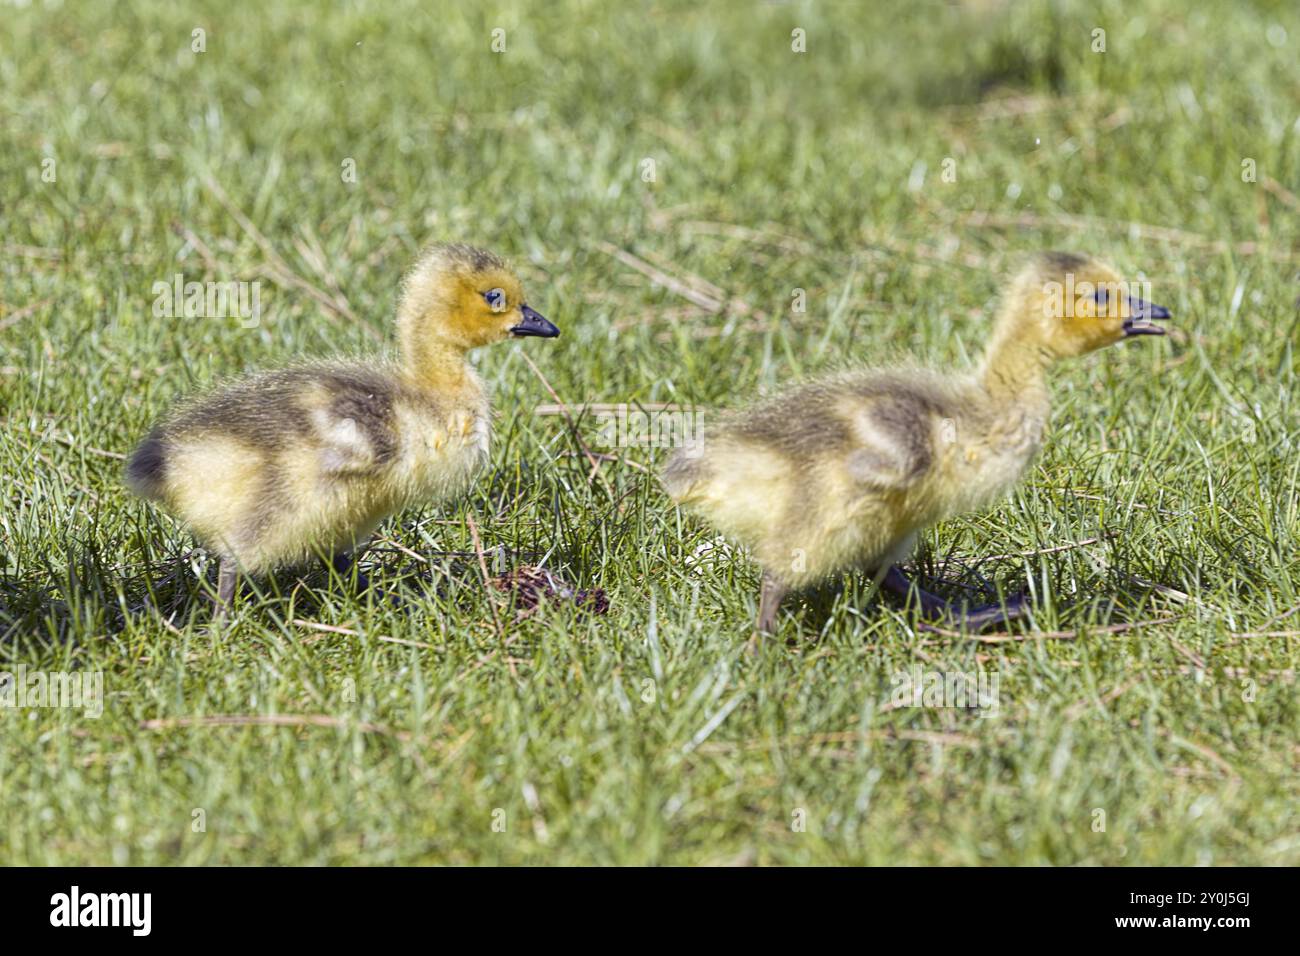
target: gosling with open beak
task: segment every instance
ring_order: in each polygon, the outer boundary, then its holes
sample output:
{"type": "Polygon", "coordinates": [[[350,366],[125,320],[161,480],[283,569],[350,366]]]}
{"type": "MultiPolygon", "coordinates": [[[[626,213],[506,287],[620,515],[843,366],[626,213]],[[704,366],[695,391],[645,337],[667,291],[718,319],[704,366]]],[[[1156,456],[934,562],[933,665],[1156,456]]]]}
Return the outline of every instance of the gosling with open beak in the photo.
{"type": "Polygon", "coordinates": [[[1166,328],[1152,324],[1153,320],[1165,320],[1170,318],[1171,314],[1167,308],[1132,297],[1128,300],[1130,315],[1123,320],[1123,330],[1126,337],[1142,335],[1166,335],[1166,328]]]}

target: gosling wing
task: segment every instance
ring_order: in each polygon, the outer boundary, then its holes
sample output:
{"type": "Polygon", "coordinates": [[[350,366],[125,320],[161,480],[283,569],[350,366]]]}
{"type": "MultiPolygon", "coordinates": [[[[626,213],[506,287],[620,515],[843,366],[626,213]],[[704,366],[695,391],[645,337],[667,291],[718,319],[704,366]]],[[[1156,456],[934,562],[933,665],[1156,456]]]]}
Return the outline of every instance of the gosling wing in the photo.
{"type": "Polygon", "coordinates": [[[334,370],[318,379],[322,391],[309,402],[311,421],[318,453],[319,466],[323,474],[335,477],[358,477],[374,475],[390,464],[398,453],[399,441],[395,428],[395,398],[391,386],[376,376],[343,370],[334,370]]]}
{"type": "Polygon", "coordinates": [[[928,473],[933,460],[932,436],[934,424],[928,409],[910,396],[881,395],[854,405],[846,414],[846,453],[843,460],[846,473],[855,484],[879,491],[906,490],[917,484],[928,473]]]}

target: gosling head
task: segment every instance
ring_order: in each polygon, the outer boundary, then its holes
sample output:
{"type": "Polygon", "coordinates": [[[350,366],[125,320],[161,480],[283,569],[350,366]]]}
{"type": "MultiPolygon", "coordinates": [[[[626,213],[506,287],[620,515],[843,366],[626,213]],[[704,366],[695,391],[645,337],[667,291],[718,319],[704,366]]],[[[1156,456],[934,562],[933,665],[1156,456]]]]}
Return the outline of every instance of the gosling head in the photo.
{"type": "Polygon", "coordinates": [[[1080,356],[1123,339],[1146,335],[1164,335],[1166,330],[1154,322],[1170,317],[1168,309],[1143,299],[1145,283],[1129,283],[1107,264],[1081,255],[1054,252],[1041,255],[1016,277],[996,329],[998,340],[1019,339],[1056,359],[1080,356]]]}
{"type": "Polygon", "coordinates": [[[521,282],[505,261],[491,252],[461,244],[437,244],[426,249],[404,280],[398,315],[399,334],[407,354],[419,354],[433,344],[462,353],[512,337],[557,337],[560,329],[526,304],[521,282]]]}

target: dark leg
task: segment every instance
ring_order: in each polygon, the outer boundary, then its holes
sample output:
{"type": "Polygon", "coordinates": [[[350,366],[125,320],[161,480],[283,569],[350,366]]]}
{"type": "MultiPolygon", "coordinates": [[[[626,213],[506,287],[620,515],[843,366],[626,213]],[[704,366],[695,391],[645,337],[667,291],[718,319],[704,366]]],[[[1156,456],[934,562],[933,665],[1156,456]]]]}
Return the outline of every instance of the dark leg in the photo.
{"type": "Polygon", "coordinates": [[[379,599],[385,600],[392,606],[397,608],[406,607],[406,601],[398,595],[373,585],[366,574],[357,566],[355,552],[351,553],[339,552],[332,555],[331,564],[333,569],[344,582],[350,582],[354,573],[357,593],[371,592],[379,599]]]}
{"type": "Polygon", "coordinates": [[[995,603],[969,608],[952,604],[933,594],[922,589],[909,580],[897,566],[891,566],[882,580],[882,585],[893,593],[906,597],[915,594],[924,615],[933,619],[940,624],[949,624],[975,633],[993,624],[1004,624],[1023,616],[1030,610],[1030,603],[1026,595],[1021,593],[1007,599],[1005,606],[995,603]]]}
{"type": "Polygon", "coordinates": [[[940,615],[949,611],[949,604],[936,595],[923,589],[912,581],[895,565],[891,565],[881,581],[882,587],[896,595],[907,599],[914,595],[918,601],[922,612],[928,616],[940,615]]]}
{"type": "Polygon", "coordinates": [[[775,633],[779,608],[782,600],[788,589],[785,584],[769,574],[764,572],[760,589],[759,609],[756,624],[756,631],[760,634],[771,634],[775,633]]]}
{"type": "Polygon", "coordinates": [[[980,631],[993,624],[1005,624],[1025,616],[1031,608],[1029,597],[1022,592],[1007,598],[1005,608],[1000,604],[989,604],[973,608],[957,616],[955,622],[972,633],[980,631]]]}
{"type": "Polygon", "coordinates": [[[213,621],[222,621],[232,610],[238,579],[238,571],[235,563],[232,559],[222,558],[219,565],[218,586],[217,596],[213,603],[213,621]]]}
{"type": "Polygon", "coordinates": [[[345,581],[350,581],[353,573],[355,572],[356,587],[359,592],[363,592],[369,589],[371,585],[367,575],[357,566],[353,553],[339,552],[332,556],[331,564],[334,571],[345,581]]]}

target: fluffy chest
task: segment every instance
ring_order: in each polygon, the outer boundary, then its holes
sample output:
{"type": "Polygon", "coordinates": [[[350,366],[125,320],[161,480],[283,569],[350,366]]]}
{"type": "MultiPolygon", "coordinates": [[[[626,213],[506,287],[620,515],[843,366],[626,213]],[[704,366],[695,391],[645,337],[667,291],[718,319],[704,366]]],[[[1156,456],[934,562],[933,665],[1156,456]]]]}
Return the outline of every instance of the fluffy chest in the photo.
{"type": "Polygon", "coordinates": [[[946,466],[944,475],[959,500],[957,510],[966,510],[982,506],[1008,492],[1023,476],[1041,448],[1048,418],[1046,403],[1035,403],[997,410],[964,422],[956,420],[939,439],[949,444],[944,457],[946,466]]]}
{"type": "Polygon", "coordinates": [[[410,406],[397,409],[400,429],[405,438],[398,475],[403,483],[413,494],[449,494],[463,489],[488,459],[490,448],[490,423],[487,402],[466,403],[432,415],[428,410],[410,406]]]}

